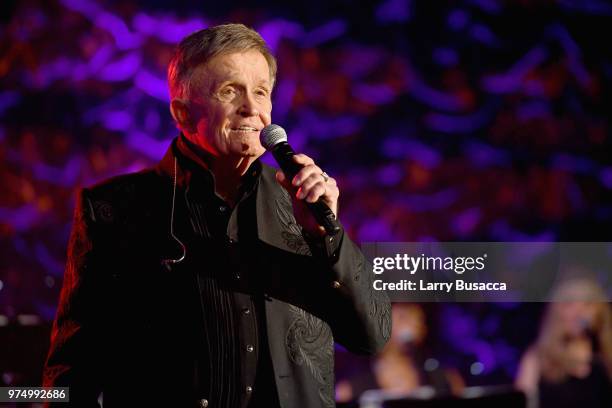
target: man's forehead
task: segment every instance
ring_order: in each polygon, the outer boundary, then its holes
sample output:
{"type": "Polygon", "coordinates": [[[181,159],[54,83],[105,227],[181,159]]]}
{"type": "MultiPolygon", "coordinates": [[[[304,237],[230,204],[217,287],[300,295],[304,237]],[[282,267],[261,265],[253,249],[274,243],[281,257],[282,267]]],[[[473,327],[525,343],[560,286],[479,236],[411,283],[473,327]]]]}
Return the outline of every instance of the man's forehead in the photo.
{"type": "Polygon", "coordinates": [[[200,65],[195,71],[200,74],[204,80],[216,82],[224,82],[242,76],[246,70],[249,75],[255,74],[255,80],[259,82],[270,83],[270,69],[267,61],[262,53],[256,50],[247,50],[249,51],[225,53],[217,55],[204,64],[200,65]]]}

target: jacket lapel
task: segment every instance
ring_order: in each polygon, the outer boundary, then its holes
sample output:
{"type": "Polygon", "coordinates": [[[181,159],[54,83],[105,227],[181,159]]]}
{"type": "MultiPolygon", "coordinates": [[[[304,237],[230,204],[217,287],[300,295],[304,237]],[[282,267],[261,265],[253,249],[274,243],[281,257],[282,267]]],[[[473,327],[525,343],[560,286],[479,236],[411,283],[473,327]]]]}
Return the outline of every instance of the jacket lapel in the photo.
{"type": "Polygon", "coordinates": [[[302,255],[310,255],[310,250],[302,235],[301,228],[297,223],[294,216],[290,196],[278,183],[275,178],[275,169],[264,164],[263,165],[262,173],[258,184],[256,204],[258,235],[259,239],[268,244],[282,250],[302,255]]]}

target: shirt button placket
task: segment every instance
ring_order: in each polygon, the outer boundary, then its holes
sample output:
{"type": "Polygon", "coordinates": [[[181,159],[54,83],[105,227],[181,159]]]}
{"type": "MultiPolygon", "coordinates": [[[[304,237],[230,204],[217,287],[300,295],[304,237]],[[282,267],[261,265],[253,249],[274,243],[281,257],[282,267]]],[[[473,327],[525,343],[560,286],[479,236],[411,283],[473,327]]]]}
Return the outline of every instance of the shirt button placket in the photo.
{"type": "MultiPolygon", "coordinates": [[[[246,385],[244,389],[247,398],[249,398],[253,392],[253,387],[252,385],[254,380],[255,372],[254,370],[257,359],[255,345],[252,341],[257,341],[256,338],[251,338],[249,343],[248,343],[243,347],[246,352],[246,356],[245,360],[250,368],[246,371],[250,373],[245,376],[246,384],[252,384],[250,385],[246,385]]],[[[242,315],[246,318],[248,316],[252,315],[252,310],[253,305],[243,304],[241,311],[242,315]]],[[[255,323],[252,319],[243,320],[243,324],[246,324],[247,326],[251,326],[255,323]]],[[[252,330],[248,337],[252,336],[253,333],[252,330]]]]}
{"type": "Polygon", "coordinates": [[[234,239],[227,236],[226,240],[229,252],[230,262],[232,262],[232,267],[236,270],[233,272],[233,276],[236,281],[240,281],[241,277],[236,261],[239,255],[237,251],[237,243],[234,239]]]}

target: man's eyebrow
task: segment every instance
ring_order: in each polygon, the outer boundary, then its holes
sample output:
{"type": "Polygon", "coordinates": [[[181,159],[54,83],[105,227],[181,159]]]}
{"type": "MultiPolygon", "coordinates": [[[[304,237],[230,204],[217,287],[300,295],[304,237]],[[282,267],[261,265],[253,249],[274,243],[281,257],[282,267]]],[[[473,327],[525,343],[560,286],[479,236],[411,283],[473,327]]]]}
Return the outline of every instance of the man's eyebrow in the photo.
{"type": "MultiPolygon", "coordinates": [[[[239,86],[240,87],[244,87],[244,84],[242,83],[238,80],[229,76],[226,78],[222,79],[215,84],[214,85],[215,89],[218,89],[224,86],[231,85],[239,86]]],[[[269,79],[262,79],[258,81],[257,81],[255,85],[256,86],[260,87],[262,86],[266,88],[271,88],[271,84],[269,79]]]]}

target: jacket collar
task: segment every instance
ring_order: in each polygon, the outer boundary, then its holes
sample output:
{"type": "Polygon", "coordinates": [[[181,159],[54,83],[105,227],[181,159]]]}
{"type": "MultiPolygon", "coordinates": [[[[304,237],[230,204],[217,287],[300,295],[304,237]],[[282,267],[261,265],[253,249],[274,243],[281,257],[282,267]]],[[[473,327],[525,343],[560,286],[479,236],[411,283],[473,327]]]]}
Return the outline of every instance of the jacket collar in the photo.
{"type": "Polygon", "coordinates": [[[178,137],[175,137],[172,141],[166,152],[160,162],[155,167],[156,173],[163,177],[172,180],[176,177],[177,184],[177,188],[185,188],[189,183],[189,175],[185,168],[183,161],[178,153],[178,149],[177,145],[178,137]]]}

